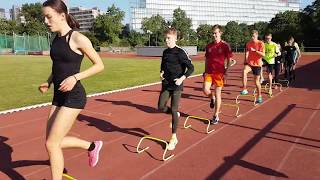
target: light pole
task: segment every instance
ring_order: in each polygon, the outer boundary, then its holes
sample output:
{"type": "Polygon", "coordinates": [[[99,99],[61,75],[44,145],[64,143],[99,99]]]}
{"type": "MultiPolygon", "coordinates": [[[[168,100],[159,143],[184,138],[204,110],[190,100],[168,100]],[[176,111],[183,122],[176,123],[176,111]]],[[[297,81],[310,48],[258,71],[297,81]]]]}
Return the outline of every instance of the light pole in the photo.
{"type": "Polygon", "coordinates": [[[153,33],[149,30],[147,30],[147,32],[149,36],[149,48],[150,46],[150,37],[151,39],[150,34],[153,33]]]}

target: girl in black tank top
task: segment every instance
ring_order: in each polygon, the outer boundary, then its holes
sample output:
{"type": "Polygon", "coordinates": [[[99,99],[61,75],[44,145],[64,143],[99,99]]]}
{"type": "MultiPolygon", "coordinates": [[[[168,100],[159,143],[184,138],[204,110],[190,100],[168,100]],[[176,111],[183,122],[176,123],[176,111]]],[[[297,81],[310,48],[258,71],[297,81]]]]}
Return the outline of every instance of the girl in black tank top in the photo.
{"type": "Polygon", "coordinates": [[[52,60],[52,70],[51,74],[46,82],[40,85],[39,90],[43,93],[47,92],[52,82],[54,86],[54,93],[51,110],[47,124],[46,135],[46,146],[50,160],[52,180],[62,179],[64,166],[62,148],[80,148],[88,150],[89,164],[92,168],[97,165],[99,158],[99,154],[103,144],[103,141],[95,141],[91,142],[74,137],[66,136],[86,103],[86,94],[80,80],[91,76],[103,70],[104,66],[100,57],[93,48],[89,39],[80,33],[72,30],[80,27],[78,22],[69,14],[66,6],[62,0],[48,0],[43,3],[42,11],[45,18],[45,23],[51,31],[59,34],[54,39],[51,46],[50,56],[52,60]],[[80,66],[85,53],[94,65],[80,73],[80,66]]]}
{"type": "Polygon", "coordinates": [[[86,93],[80,81],[77,81],[74,87],[71,91],[64,92],[59,90],[61,84],[63,80],[75,74],[79,73],[82,60],[84,56],[76,53],[71,49],[69,44],[72,34],[73,30],[70,30],[66,35],[58,37],[60,36],[56,35],[54,39],[51,46],[50,55],[53,63],[52,70],[52,81],[54,85],[54,95],[53,99],[52,104],[59,107],[63,106],[72,108],[83,109],[86,103],[86,93]]]}

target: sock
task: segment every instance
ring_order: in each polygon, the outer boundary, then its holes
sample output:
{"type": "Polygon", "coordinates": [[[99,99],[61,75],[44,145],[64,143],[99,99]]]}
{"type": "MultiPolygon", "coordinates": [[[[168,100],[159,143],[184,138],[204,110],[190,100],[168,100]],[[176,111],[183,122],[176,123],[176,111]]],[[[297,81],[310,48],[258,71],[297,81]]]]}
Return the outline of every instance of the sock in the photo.
{"type": "Polygon", "coordinates": [[[96,143],[92,142],[89,147],[88,150],[89,151],[91,151],[95,149],[95,144],[96,143]]]}

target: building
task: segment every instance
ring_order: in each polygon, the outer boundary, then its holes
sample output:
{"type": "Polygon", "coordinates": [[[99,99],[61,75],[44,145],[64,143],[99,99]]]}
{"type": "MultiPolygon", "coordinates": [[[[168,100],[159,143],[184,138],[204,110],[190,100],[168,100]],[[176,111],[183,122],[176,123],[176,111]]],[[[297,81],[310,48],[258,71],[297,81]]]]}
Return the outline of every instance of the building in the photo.
{"type": "Polygon", "coordinates": [[[21,7],[13,5],[12,7],[13,8],[9,10],[10,15],[10,19],[13,20],[14,20],[20,23],[25,23],[25,21],[26,21],[24,16],[21,15],[21,7]]]}
{"type": "Polygon", "coordinates": [[[5,9],[1,8],[0,9],[0,19],[6,19],[5,9]]]}
{"type": "Polygon", "coordinates": [[[131,3],[131,29],[140,31],[143,18],[158,14],[168,21],[172,21],[173,17],[173,10],[179,8],[179,7],[186,12],[187,16],[192,19],[192,28],[195,29],[202,24],[207,24],[211,25],[218,24],[224,25],[231,21],[235,21],[239,23],[252,24],[260,21],[269,22],[277,13],[289,10],[299,11],[299,0],[228,0],[160,0],[133,0],[131,3]]]}
{"type": "Polygon", "coordinates": [[[96,8],[89,9],[81,7],[71,7],[73,8],[69,8],[69,14],[73,15],[80,25],[80,32],[89,32],[91,29],[95,20],[99,15],[103,14],[103,12],[99,10],[99,9],[95,7],[96,8]]]}

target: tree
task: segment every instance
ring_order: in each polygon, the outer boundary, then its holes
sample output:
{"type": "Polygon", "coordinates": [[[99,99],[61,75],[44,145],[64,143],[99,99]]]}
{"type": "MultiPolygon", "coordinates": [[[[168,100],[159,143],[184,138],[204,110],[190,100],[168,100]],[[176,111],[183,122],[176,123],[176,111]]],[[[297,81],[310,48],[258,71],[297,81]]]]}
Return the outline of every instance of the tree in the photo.
{"type": "Polygon", "coordinates": [[[242,35],[241,40],[239,44],[239,48],[244,50],[245,48],[246,43],[251,39],[251,34],[249,26],[246,24],[242,23],[240,24],[239,25],[240,29],[241,27],[242,35]]]}
{"type": "MultiPolygon", "coordinates": [[[[306,46],[310,46],[319,47],[320,43],[320,36],[319,38],[320,30],[320,0],[315,0],[312,5],[307,6],[303,11],[301,15],[301,20],[300,27],[301,25],[303,36],[304,34],[303,41],[304,39],[303,45],[306,46]]],[[[318,49],[312,49],[316,51],[318,49]]]]}
{"type": "Polygon", "coordinates": [[[255,30],[257,30],[259,33],[259,39],[262,39],[263,40],[266,33],[270,33],[270,30],[268,28],[268,22],[260,22],[262,21],[258,22],[255,23],[249,27],[250,31],[255,30]]]}
{"type": "Polygon", "coordinates": [[[110,8],[109,6],[106,14],[98,16],[93,26],[93,30],[96,35],[96,36],[100,41],[104,41],[107,44],[114,44],[118,45],[120,41],[119,36],[122,30],[123,25],[122,24],[123,19],[125,14],[124,11],[122,11],[113,4],[110,8]]]}
{"type": "Polygon", "coordinates": [[[20,15],[24,16],[27,23],[28,22],[34,20],[43,21],[42,8],[42,4],[40,3],[29,3],[31,4],[26,3],[28,4],[23,4],[21,9],[21,13],[20,15]]]}
{"type": "Polygon", "coordinates": [[[302,39],[302,33],[300,23],[301,18],[300,13],[301,12],[293,11],[284,11],[286,12],[275,14],[277,15],[273,18],[272,18],[268,26],[268,27],[273,35],[273,38],[275,41],[283,43],[287,40],[290,35],[294,36],[297,41],[301,41],[302,39]]]}
{"type": "Polygon", "coordinates": [[[212,27],[211,25],[203,24],[201,25],[199,25],[198,29],[197,27],[198,44],[198,49],[200,50],[204,50],[207,44],[211,42],[212,40],[212,27]]]}
{"type": "Polygon", "coordinates": [[[23,33],[23,31],[24,31],[22,26],[18,24],[15,20],[10,20],[0,19],[0,34],[11,34],[11,36],[13,32],[17,34],[23,33]]]}
{"type": "Polygon", "coordinates": [[[21,10],[22,8],[21,13],[20,15],[25,17],[26,22],[23,24],[19,24],[21,30],[23,31],[19,33],[24,33],[32,35],[41,34],[46,34],[48,31],[45,24],[44,23],[44,19],[42,13],[42,4],[40,3],[31,3],[29,4],[23,4],[21,10]]]}
{"type": "Polygon", "coordinates": [[[141,33],[135,31],[131,31],[129,35],[128,39],[127,39],[130,45],[130,46],[134,47],[139,46],[143,46],[145,43],[146,42],[148,41],[148,38],[141,33]]]}
{"type": "Polygon", "coordinates": [[[29,21],[25,24],[20,24],[20,25],[22,28],[24,33],[28,34],[29,35],[38,35],[41,34],[39,35],[47,34],[45,33],[49,31],[48,30],[47,28],[43,23],[36,20],[31,20],[29,21]]]}
{"type": "Polygon", "coordinates": [[[225,31],[222,35],[222,39],[223,39],[228,42],[231,46],[236,48],[240,46],[242,46],[243,40],[243,34],[242,29],[237,22],[233,21],[229,22],[228,22],[225,27],[225,31]]]}
{"type": "Polygon", "coordinates": [[[142,22],[142,30],[147,34],[150,36],[150,44],[152,45],[156,45],[156,46],[163,43],[164,41],[164,37],[163,39],[164,34],[164,30],[168,27],[167,26],[166,22],[162,16],[158,15],[148,18],[144,18],[142,22]]]}
{"type": "MultiPolygon", "coordinates": [[[[173,15],[172,27],[174,27],[178,30],[179,34],[178,40],[183,41],[181,42],[188,41],[189,41],[189,37],[191,33],[192,21],[190,18],[188,18],[185,11],[179,8],[177,9],[175,9],[173,15]]],[[[182,44],[183,46],[183,43],[182,44]]]]}

